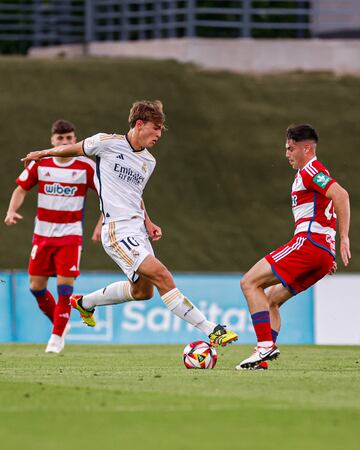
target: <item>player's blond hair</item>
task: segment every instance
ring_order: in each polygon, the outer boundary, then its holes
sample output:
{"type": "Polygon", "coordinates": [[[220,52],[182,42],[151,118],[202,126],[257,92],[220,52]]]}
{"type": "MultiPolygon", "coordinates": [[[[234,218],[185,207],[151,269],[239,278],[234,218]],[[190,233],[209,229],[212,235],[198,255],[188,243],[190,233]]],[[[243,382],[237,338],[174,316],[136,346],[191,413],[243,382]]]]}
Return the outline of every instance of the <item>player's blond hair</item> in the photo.
{"type": "Polygon", "coordinates": [[[141,120],[145,122],[152,122],[155,124],[164,128],[165,119],[165,115],[163,111],[163,103],[159,100],[150,101],[146,100],[141,100],[133,103],[129,116],[128,121],[131,128],[134,128],[137,120],[141,120]]]}

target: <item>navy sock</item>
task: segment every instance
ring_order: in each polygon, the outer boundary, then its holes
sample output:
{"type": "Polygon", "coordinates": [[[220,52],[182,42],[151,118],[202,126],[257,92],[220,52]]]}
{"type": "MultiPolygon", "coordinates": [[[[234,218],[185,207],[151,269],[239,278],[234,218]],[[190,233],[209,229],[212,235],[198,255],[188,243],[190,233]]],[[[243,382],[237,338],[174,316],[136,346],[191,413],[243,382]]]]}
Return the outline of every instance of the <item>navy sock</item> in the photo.
{"type": "Polygon", "coordinates": [[[275,344],[279,333],[276,330],[272,329],[271,328],[272,338],[272,339],[275,344]]]}

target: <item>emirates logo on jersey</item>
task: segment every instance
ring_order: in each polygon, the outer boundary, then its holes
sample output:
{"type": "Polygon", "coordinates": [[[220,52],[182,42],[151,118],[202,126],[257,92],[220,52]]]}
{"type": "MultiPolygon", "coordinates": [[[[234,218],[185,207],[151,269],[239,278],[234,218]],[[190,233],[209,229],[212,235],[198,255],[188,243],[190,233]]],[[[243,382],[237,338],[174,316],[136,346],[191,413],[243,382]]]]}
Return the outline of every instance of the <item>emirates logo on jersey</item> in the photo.
{"type": "Polygon", "coordinates": [[[125,167],[121,165],[117,162],[114,166],[114,171],[118,173],[118,177],[122,180],[135,185],[141,185],[144,181],[145,178],[139,173],[133,170],[129,167],[125,167]]]}
{"type": "Polygon", "coordinates": [[[58,183],[55,183],[51,184],[45,184],[44,187],[44,192],[49,195],[53,195],[70,197],[74,196],[78,188],[75,186],[63,186],[58,183]]]}

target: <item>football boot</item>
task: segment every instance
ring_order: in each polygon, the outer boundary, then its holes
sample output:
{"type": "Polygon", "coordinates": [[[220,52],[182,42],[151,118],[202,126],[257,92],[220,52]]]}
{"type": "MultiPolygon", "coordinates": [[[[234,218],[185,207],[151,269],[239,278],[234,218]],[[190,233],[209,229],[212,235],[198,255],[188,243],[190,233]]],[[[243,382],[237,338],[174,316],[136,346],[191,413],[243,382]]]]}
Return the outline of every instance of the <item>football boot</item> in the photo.
{"type": "Polygon", "coordinates": [[[94,317],[95,308],[91,310],[87,310],[82,307],[81,302],[83,296],[79,295],[71,295],[70,298],[70,303],[72,307],[73,308],[79,311],[80,315],[83,320],[83,322],[87,325],[91,327],[95,327],[96,323],[96,321],[94,317]]]}

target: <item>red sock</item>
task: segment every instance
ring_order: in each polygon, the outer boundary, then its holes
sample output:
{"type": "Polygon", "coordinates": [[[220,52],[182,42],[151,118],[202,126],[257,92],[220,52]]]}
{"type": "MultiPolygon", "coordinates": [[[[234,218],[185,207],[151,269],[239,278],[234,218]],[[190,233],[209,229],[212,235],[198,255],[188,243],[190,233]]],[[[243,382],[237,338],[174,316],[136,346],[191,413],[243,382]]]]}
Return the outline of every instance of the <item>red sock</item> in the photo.
{"type": "Polygon", "coordinates": [[[58,302],[55,309],[54,316],[54,325],[52,333],[57,335],[62,336],[62,335],[70,317],[71,308],[69,298],[73,290],[72,286],[62,285],[58,285],[58,291],[59,295],[58,302]]]}
{"type": "Polygon", "coordinates": [[[251,315],[252,320],[258,342],[268,341],[272,342],[272,336],[270,320],[270,316],[268,311],[261,311],[251,315]]]}
{"type": "Polygon", "coordinates": [[[49,292],[46,288],[40,291],[37,291],[30,289],[31,293],[35,296],[37,303],[40,309],[49,319],[53,324],[54,318],[54,313],[56,305],[56,304],[55,300],[50,291],[49,292]]]}

